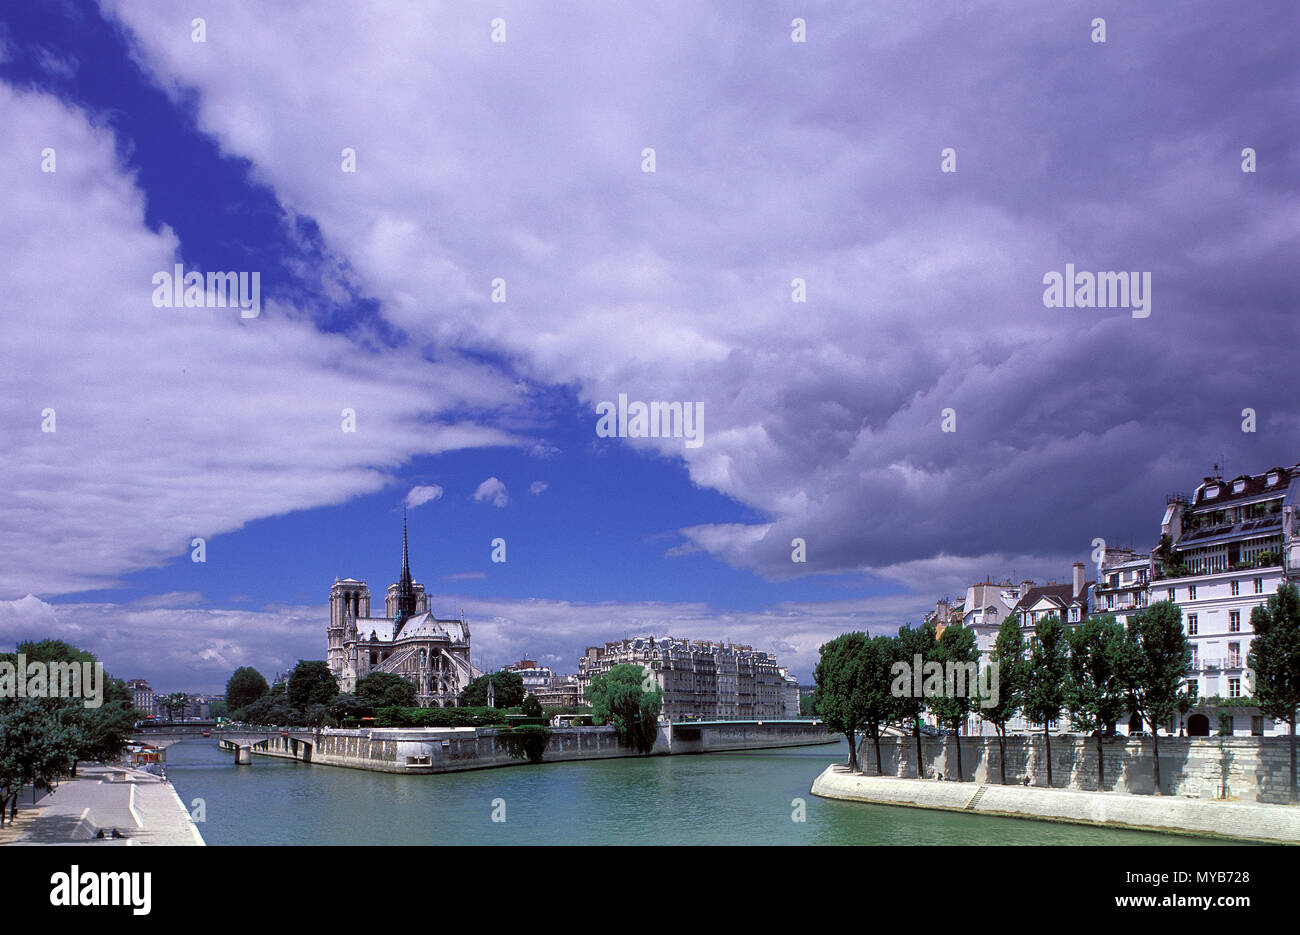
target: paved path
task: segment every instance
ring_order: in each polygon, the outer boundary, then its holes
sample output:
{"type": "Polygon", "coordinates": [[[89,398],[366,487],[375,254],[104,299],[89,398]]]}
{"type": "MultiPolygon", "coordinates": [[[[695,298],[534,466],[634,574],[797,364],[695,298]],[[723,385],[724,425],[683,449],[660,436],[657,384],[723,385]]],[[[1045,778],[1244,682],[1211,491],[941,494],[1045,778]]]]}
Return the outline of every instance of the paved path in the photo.
{"type": "Polygon", "coordinates": [[[158,777],[144,771],[110,766],[84,765],[79,767],[77,779],[63,781],[56,790],[33,806],[20,807],[17,831],[11,843],[18,845],[83,845],[106,846],[151,845],[204,845],[199,832],[172,786],[158,777]],[[99,829],[109,836],[114,828],[124,835],[123,839],[95,838],[99,829]],[[29,812],[32,817],[24,822],[24,812],[29,812]]]}
{"type": "Polygon", "coordinates": [[[1008,785],[964,783],[851,774],[844,764],[833,764],[817,777],[810,792],[821,797],[894,805],[929,808],[1140,829],[1179,832],[1262,841],[1300,843],[1300,806],[1293,806],[1191,798],[1008,785]]]}

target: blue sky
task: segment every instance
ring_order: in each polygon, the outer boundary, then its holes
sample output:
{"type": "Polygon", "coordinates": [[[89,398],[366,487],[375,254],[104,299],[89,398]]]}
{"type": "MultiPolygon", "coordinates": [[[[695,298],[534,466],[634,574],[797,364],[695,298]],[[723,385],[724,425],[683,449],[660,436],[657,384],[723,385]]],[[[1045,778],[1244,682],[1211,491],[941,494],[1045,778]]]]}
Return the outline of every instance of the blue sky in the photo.
{"type": "Polygon", "coordinates": [[[1296,168],[1294,9],[1284,2],[1174,16],[1157,4],[744,4],[640,6],[448,5],[224,4],[188,12],[160,0],[28,4],[0,18],[0,151],[12,207],[0,222],[9,340],[0,354],[7,447],[0,457],[0,640],[57,635],[99,652],[115,675],[149,677],[159,689],[216,690],[238,664],[274,671],[324,654],[325,599],[334,576],[364,577],[379,594],[398,572],[402,507],[413,488],[437,486],[442,494],[409,510],[413,568],[439,614],[467,613],[478,658],[499,665],[526,653],[571,672],[584,645],[640,633],[735,640],[771,650],[806,681],[822,641],[849,628],[888,632],[984,576],[1064,580],[1095,538],[1149,548],[1167,492],[1191,488],[1216,461],[1232,474],[1296,462],[1296,168]],[[228,309],[153,307],[150,277],[173,267],[261,272],[263,315],[246,321],[228,309]],[[1044,308],[1042,275],[1065,267],[1152,272],[1153,310],[1044,308]],[[699,401],[705,414],[703,440],[597,438],[595,405],[625,392],[633,400],[699,401]],[[807,540],[807,564],[789,561],[793,537],[807,540]],[[189,561],[192,537],[206,538],[206,563],[189,561]],[[1258,152],[1258,172],[1241,172],[1243,146],[1258,152]],[[492,16],[506,20],[507,42],[490,41],[492,16]],[[506,539],[508,562],[490,562],[493,538],[506,539]],[[806,19],[808,42],[790,41],[794,16],[806,19]],[[1257,410],[1258,431],[1241,432],[1242,408],[1257,410]],[[940,149],[951,146],[958,171],[940,172],[940,149]],[[357,432],[340,431],[343,407],[357,411],[357,432]],[[795,276],[807,282],[808,302],[790,301],[795,276]],[[357,172],[340,171],[344,147],[356,150],[357,172]],[[509,285],[505,304],[489,298],[495,277],[509,285]],[[1107,18],[1107,42],[1091,41],[1096,16],[1107,18]],[[57,412],[57,432],[39,431],[45,408],[57,412]],[[474,498],[493,477],[504,496],[474,498]],[[40,171],[49,146],[58,170],[40,171]]]}

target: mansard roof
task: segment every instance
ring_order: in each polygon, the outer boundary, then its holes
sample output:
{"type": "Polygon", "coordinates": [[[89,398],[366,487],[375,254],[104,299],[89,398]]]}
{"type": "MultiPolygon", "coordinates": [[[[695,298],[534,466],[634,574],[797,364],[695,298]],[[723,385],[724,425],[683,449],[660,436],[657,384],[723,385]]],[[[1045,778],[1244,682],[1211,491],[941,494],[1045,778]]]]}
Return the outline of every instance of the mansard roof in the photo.
{"type": "Polygon", "coordinates": [[[1074,596],[1072,583],[1053,584],[1031,587],[1012,609],[1011,613],[1024,615],[1037,604],[1044,600],[1060,608],[1067,608],[1074,604],[1086,609],[1088,589],[1095,584],[1091,581],[1086,581],[1083,594],[1078,597],[1074,596]]]}

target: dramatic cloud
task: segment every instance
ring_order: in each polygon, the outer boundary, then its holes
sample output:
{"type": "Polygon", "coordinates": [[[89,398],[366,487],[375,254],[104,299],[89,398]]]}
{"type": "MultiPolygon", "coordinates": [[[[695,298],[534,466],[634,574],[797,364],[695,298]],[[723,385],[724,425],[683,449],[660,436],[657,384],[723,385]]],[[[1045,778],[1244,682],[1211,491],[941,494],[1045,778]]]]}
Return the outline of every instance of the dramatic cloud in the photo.
{"type": "Polygon", "coordinates": [[[682,459],[692,479],[754,509],[753,524],[689,527],[683,545],[777,578],[812,572],[914,568],[941,555],[977,568],[1020,552],[1063,563],[1085,555],[1094,536],[1151,545],[1165,492],[1185,488],[1224,451],[1238,470],[1296,461],[1296,414],[1279,404],[1296,389],[1295,346],[1297,124],[1290,119],[1297,77],[1288,0],[1228,8],[1216,3],[1115,9],[1104,45],[1089,41],[1095,2],[816,6],[804,45],[789,41],[789,16],[763,15],[746,3],[544,7],[501,0],[510,41],[494,45],[478,8],[396,6],[379,18],[347,5],[229,3],[196,46],[165,0],[105,0],[135,35],[141,59],[229,152],[246,157],[291,207],[314,217],[394,323],[418,337],[500,353],[531,378],[576,387],[585,406],[616,397],[703,402],[709,428],[698,450],[672,438],[620,441],[682,459]],[[1149,271],[1154,279],[1151,316],[1135,320],[1126,309],[1044,309],[1042,276],[1073,262],[1079,269],[1149,271]],[[1243,406],[1260,411],[1257,435],[1238,431],[1243,406]],[[357,149],[358,172],[339,172],[341,147],[357,149]],[[1260,153],[1258,174],[1239,171],[1245,146],[1260,153]],[[792,538],[807,540],[807,564],[790,562],[792,538]],[[957,172],[940,172],[942,148],[954,148],[957,172]],[[493,279],[505,280],[507,302],[491,302],[493,279]],[[655,148],[656,172],[642,172],[644,148],[655,148]]]}
{"type": "Polygon", "coordinates": [[[288,308],[268,308],[260,318],[243,320],[234,309],[153,307],[151,277],[174,266],[178,242],[167,227],[154,234],[143,224],[143,197],[118,169],[112,136],[50,97],[0,88],[0,172],[9,182],[0,228],[8,318],[0,361],[0,431],[6,439],[0,462],[0,596],[65,592],[108,586],[121,574],[187,553],[193,537],[210,538],[254,520],[308,507],[336,504],[389,485],[394,469],[413,456],[475,446],[521,443],[508,431],[477,423],[466,413],[514,405],[519,390],[513,382],[450,356],[435,366],[400,348],[378,355],[338,334],[321,333],[288,308]],[[57,153],[57,172],[42,173],[38,156],[48,146],[57,153]],[[348,411],[355,415],[355,431],[348,431],[348,411]]]}
{"type": "Polygon", "coordinates": [[[473,500],[477,502],[490,502],[497,508],[505,507],[509,501],[506,485],[496,477],[489,477],[480,484],[472,495],[473,500]]]}
{"type": "Polygon", "coordinates": [[[443,493],[442,487],[435,485],[418,485],[411,489],[404,500],[404,504],[409,510],[427,503],[440,498],[443,493]]]}

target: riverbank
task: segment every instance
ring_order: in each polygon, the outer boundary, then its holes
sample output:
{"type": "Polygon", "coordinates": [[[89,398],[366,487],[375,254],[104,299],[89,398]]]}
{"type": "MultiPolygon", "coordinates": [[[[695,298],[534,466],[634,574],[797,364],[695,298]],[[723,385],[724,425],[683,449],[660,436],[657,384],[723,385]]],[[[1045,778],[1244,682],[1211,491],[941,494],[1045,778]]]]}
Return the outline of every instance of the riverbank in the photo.
{"type": "Polygon", "coordinates": [[[313,764],[406,774],[447,773],[526,764],[652,756],[714,753],[834,744],[839,740],[819,723],[782,721],[756,722],[695,722],[659,725],[653,748],[646,754],[621,744],[616,731],[611,726],[550,728],[538,760],[529,760],[522,747],[522,737],[492,728],[385,728],[264,731],[227,731],[219,734],[218,743],[235,753],[238,763],[247,763],[257,756],[290,759],[313,764]]]}
{"type": "Polygon", "coordinates": [[[1007,785],[963,783],[850,774],[846,765],[833,763],[812,782],[811,794],[825,798],[879,804],[1140,830],[1180,833],[1273,843],[1300,843],[1300,807],[1206,799],[1007,785]]]}
{"type": "Polygon", "coordinates": [[[77,778],[62,781],[56,790],[32,805],[20,806],[18,822],[4,843],[33,846],[54,845],[128,846],[133,845],[203,846],[205,842],[172,785],[159,777],[141,770],[95,764],[79,766],[77,778]],[[110,836],[115,828],[122,836],[115,839],[110,836]],[[102,829],[105,838],[96,837],[102,829]]]}

